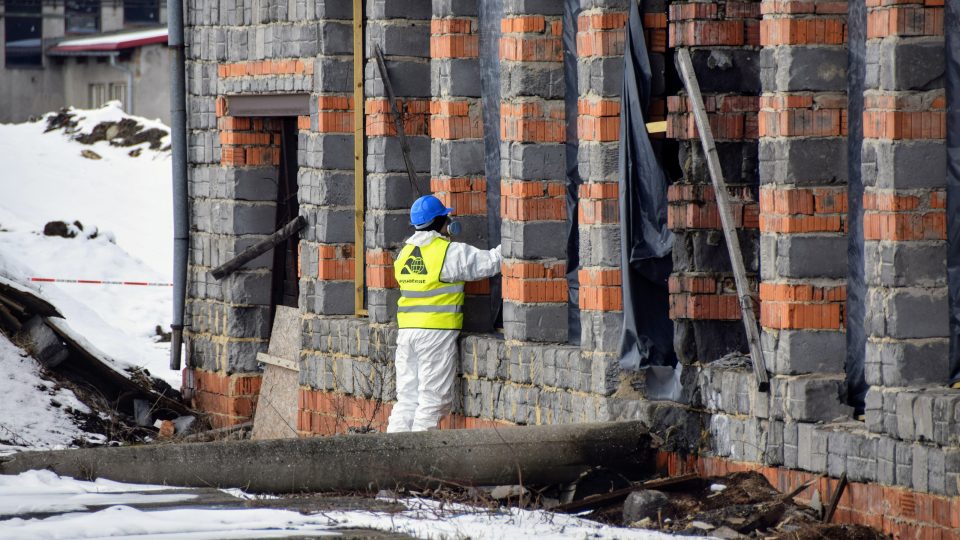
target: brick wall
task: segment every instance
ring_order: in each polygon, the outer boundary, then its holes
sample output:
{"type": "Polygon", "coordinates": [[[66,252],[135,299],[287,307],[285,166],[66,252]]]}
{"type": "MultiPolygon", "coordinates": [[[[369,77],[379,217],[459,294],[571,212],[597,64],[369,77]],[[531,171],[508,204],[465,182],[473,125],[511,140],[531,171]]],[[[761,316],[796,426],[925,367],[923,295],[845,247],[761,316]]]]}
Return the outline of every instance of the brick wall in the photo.
{"type": "MultiPolygon", "coordinates": [[[[729,189],[729,196],[750,285],[755,292],[759,267],[758,146],[757,115],[760,91],[759,4],[743,2],[674,3],[668,7],[670,47],[688,47],[703,95],[709,121],[715,138],[722,170],[729,189]]],[[[683,364],[708,363],[731,352],[747,350],[732,272],[722,231],[715,197],[689,99],[683,94],[667,98],[667,136],[680,141],[679,163],[683,175],[669,190],[668,224],[675,234],[673,257],[674,270],[670,280],[670,316],[675,322],[675,349],[683,364]]]]}
{"type": "MultiPolygon", "coordinates": [[[[841,518],[878,524],[892,532],[952,535],[959,524],[942,520],[943,502],[898,488],[956,497],[960,475],[960,396],[930,386],[946,379],[942,7],[933,3],[869,3],[863,155],[868,328],[866,424],[850,422],[844,399],[846,247],[850,231],[846,178],[846,3],[838,0],[802,0],[645,3],[643,21],[654,77],[648,121],[669,120],[663,148],[680,147],[663,162],[681,176],[669,192],[669,220],[676,237],[670,291],[678,354],[684,365],[680,403],[646,401],[631,389],[617,363],[622,318],[617,161],[626,0],[583,0],[576,23],[577,118],[567,118],[562,59],[563,3],[507,0],[497,49],[500,72],[501,205],[503,248],[504,335],[463,334],[455,409],[442,428],[640,419],[666,436],[665,448],[708,456],[699,465],[718,472],[728,460],[766,465],[768,474],[793,481],[820,473],[884,485],[855,493],[887,501],[859,512],[857,499],[841,509],[841,518]],[[687,101],[672,78],[669,45],[689,47],[708,107],[750,277],[759,300],[765,354],[773,376],[770,393],[758,393],[749,364],[725,353],[747,350],[712,189],[687,101]],[[578,135],[581,346],[567,345],[567,282],[566,135],[572,121],[578,135]]],[[[219,426],[247,420],[256,402],[260,370],[254,358],[269,338],[270,257],[262,257],[222,282],[211,279],[209,271],[274,230],[278,153],[274,119],[229,117],[224,96],[287,93],[309,94],[310,114],[298,118],[299,201],[308,223],[298,250],[302,321],[298,430],[303,436],[382,427],[393,400],[396,286],[391,264],[409,230],[406,211],[416,195],[407,177],[371,46],[384,49],[423,192],[433,191],[457,209],[469,242],[487,248],[490,224],[479,72],[480,18],[474,2],[382,0],[367,2],[365,101],[352,101],[352,14],[348,2],[229,5],[193,0],[188,3],[191,238],[187,347],[195,402],[219,426]],[[354,245],[353,117],[363,107],[366,147],[365,245],[354,245]],[[356,256],[365,264],[369,318],[353,316],[356,256]]],[[[468,286],[468,324],[485,324],[491,283],[468,286]]]]}
{"type": "Polygon", "coordinates": [[[505,335],[508,340],[567,342],[567,296],[565,274],[567,227],[566,223],[565,120],[562,31],[563,2],[528,4],[521,2],[505,2],[499,46],[501,89],[500,123],[502,248],[504,257],[503,288],[504,293],[503,318],[505,335]]]}

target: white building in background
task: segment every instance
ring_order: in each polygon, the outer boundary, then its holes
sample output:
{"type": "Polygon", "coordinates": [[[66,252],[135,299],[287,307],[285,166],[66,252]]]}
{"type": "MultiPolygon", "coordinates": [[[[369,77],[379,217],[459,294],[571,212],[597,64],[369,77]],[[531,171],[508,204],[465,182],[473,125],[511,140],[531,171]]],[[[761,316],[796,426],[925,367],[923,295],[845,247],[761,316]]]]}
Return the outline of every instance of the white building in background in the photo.
{"type": "Polygon", "coordinates": [[[0,122],[16,122],[66,106],[86,108],[97,107],[110,100],[120,100],[128,113],[169,121],[169,67],[166,46],[166,0],[0,0],[0,122]]]}

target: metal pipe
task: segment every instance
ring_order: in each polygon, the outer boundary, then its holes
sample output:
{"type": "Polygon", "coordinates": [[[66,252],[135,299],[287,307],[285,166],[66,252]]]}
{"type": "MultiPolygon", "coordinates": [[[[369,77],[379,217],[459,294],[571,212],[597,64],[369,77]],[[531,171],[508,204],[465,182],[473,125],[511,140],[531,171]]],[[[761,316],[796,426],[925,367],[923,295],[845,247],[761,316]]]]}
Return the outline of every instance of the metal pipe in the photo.
{"type": "Polygon", "coordinates": [[[134,114],[134,97],[133,99],[134,72],[132,68],[121,66],[123,65],[117,63],[118,54],[114,53],[109,56],[109,63],[111,67],[125,73],[126,77],[126,112],[131,115],[134,114]]]}
{"type": "Polygon", "coordinates": [[[171,126],[172,172],[174,220],[174,260],[173,277],[174,289],[170,368],[174,370],[181,370],[181,352],[183,340],[184,317],[187,277],[187,260],[189,243],[188,228],[188,215],[186,121],[184,23],[183,0],[167,0],[168,28],[168,49],[170,57],[171,75],[171,126]]]}

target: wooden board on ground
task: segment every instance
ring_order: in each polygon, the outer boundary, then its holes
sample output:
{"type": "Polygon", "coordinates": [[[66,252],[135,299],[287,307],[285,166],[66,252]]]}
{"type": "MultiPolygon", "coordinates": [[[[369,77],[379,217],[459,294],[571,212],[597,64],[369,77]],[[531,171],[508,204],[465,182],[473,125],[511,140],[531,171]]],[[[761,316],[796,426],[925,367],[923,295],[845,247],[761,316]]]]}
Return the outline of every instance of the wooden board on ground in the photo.
{"type": "Polygon", "coordinates": [[[301,317],[298,309],[278,305],[267,354],[258,353],[258,360],[264,364],[264,373],[251,435],[254,440],[286,438],[296,437],[299,379],[299,357],[301,346],[301,317]]]}

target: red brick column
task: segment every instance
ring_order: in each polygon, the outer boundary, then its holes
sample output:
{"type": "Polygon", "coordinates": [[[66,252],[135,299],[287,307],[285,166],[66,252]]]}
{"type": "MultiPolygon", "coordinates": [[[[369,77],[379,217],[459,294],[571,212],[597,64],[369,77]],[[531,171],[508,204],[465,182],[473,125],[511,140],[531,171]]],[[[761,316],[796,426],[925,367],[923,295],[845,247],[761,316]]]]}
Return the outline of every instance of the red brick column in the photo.
{"type": "MultiPolygon", "coordinates": [[[[839,0],[765,0],[762,4],[761,42],[770,65],[764,75],[759,117],[761,190],[760,195],[761,266],[762,280],[760,287],[762,339],[767,368],[777,375],[772,381],[772,395],[790,396],[792,403],[784,407],[789,420],[806,421],[831,420],[846,414],[844,364],[846,356],[845,318],[847,263],[846,67],[846,2],[839,0]]],[[[771,400],[771,415],[783,414],[771,400]]]]}
{"type": "Polygon", "coordinates": [[[567,340],[567,287],[564,279],[566,254],[565,145],[566,134],[562,55],[562,2],[552,6],[542,5],[544,12],[528,11],[525,5],[508,6],[501,24],[502,34],[499,45],[501,88],[500,132],[502,161],[501,204],[503,254],[505,258],[503,280],[505,334],[507,339],[563,342],[567,340]]]}
{"type": "MultiPolygon", "coordinates": [[[[882,388],[946,382],[949,376],[949,340],[946,265],[946,162],[945,149],[946,123],[946,98],[943,86],[944,2],[915,0],[894,3],[867,0],[867,49],[879,51],[872,77],[869,71],[865,87],[863,120],[864,216],[865,266],[867,286],[866,311],[867,350],[866,379],[874,387],[867,398],[880,408],[882,388]]],[[[868,424],[879,425],[881,421],[868,416],[868,424]]],[[[895,390],[884,394],[890,400],[897,394],[895,390]]]]}

